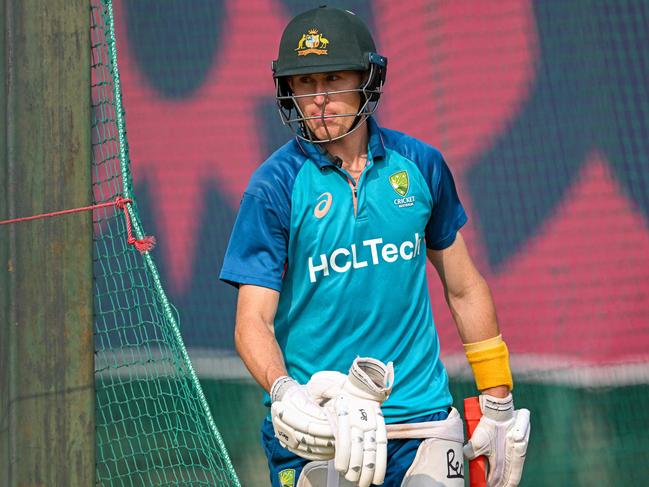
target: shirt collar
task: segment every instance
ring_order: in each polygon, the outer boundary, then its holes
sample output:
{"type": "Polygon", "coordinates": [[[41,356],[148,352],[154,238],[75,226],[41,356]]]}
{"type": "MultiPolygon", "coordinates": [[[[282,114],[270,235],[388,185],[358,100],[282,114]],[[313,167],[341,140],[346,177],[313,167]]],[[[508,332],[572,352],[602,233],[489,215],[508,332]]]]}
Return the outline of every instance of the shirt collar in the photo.
{"type": "MultiPolygon", "coordinates": [[[[379,126],[373,117],[368,117],[367,124],[369,133],[368,146],[368,158],[376,159],[385,157],[385,150],[383,140],[379,126]]],[[[334,164],[324,151],[320,145],[305,141],[296,137],[296,141],[304,155],[313,160],[319,167],[323,167],[334,164]]]]}
{"type": "Polygon", "coordinates": [[[385,149],[382,135],[378,124],[373,117],[369,117],[367,122],[369,130],[369,140],[368,145],[369,151],[374,159],[379,158],[385,158],[385,149]]]}

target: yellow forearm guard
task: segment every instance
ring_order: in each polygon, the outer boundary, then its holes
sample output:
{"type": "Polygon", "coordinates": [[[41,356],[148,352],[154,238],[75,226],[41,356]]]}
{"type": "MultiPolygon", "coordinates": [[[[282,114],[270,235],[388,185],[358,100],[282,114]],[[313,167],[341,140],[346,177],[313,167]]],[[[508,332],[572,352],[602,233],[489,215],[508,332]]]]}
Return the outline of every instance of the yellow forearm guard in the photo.
{"type": "Polygon", "coordinates": [[[510,390],[513,389],[513,381],[509,361],[509,353],[506,345],[500,334],[499,336],[486,340],[472,343],[464,344],[465,351],[468,361],[472,368],[477,387],[480,391],[493,387],[504,385],[509,386],[510,390]]]}

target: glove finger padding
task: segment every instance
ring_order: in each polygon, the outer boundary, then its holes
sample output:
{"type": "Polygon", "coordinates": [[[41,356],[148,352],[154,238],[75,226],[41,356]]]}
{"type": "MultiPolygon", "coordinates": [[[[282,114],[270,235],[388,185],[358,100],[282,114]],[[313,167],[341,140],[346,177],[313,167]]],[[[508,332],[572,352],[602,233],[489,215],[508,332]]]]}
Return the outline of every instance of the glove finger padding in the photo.
{"type": "Polygon", "coordinates": [[[328,401],[337,397],[342,389],[347,378],[347,375],[336,371],[321,371],[312,375],[306,386],[309,397],[314,400],[317,404],[322,405],[328,401]]]}
{"type": "Polygon", "coordinates": [[[367,400],[354,399],[341,394],[335,401],[334,406],[338,423],[335,454],[335,469],[344,474],[346,480],[357,483],[361,487],[366,487],[373,483],[379,486],[383,481],[385,474],[387,459],[387,434],[382,413],[379,406],[367,400]]]}
{"type": "Polygon", "coordinates": [[[282,418],[282,413],[279,412],[279,408],[275,408],[278,413],[274,418],[273,423],[275,432],[278,439],[292,448],[296,448],[300,445],[307,445],[322,448],[329,447],[333,452],[334,444],[333,438],[325,436],[317,436],[311,433],[298,429],[293,426],[286,423],[282,418]]]}
{"type": "Polygon", "coordinates": [[[528,409],[514,410],[511,394],[506,398],[502,399],[484,395],[480,396],[480,403],[483,415],[472,436],[464,447],[464,455],[469,461],[484,454],[488,459],[489,469],[487,481],[488,487],[516,487],[521,479],[530,432],[530,414],[528,409]]]}
{"type": "MultiPolygon", "coordinates": [[[[347,396],[341,395],[335,402],[334,406],[337,419],[337,425],[335,467],[338,472],[346,472],[346,479],[355,483],[359,480],[361,470],[364,464],[363,460],[366,449],[376,452],[376,429],[375,412],[360,407],[357,401],[350,400],[347,396]]],[[[360,405],[366,408],[368,405],[360,405]]]]}
{"type": "Polygon", "coordinates": [[[529,441],[530,429],[530,412],[526,409],[522,409],[515,412],[515,418],[513,427],[507,432],[507,456],[508,460],[505,471],[504,477],[507,481],[504,486],[517,486],[521,480],[526,453],[529,441]]]}
{"type": "Polygon", "coordinates": [[[333,430],[323,410],[321,415],[306,404],[293,404],[289,402],[282,401],[271,406],[271,416],[275,410],[277,417],[287,426],[301,433],[321,438],[333,440],[333,430]]]}
{"type": "Polygon", "coordinates": [[[328,461],[332,459],[334,455],[334,447],[316,447],[300,444],[295,448],[290,447],[286,444],[280,441],[281,446],[291,452],[303,458],[314,461],[328,461]]]}
{"type": "Polygon", "coordinates": [[[357,428],[351,427],[351,445],[348,462],[348,467],[346,470],[345,478],[351,482],[358,482],[363,466],[363,460],[365,447],[364,442],[364,433],[357,428]]]}
{"type": "Polygon", "coordinates": [[[355,482],[361,487],[367,487],[373,483],[377,485],[382,484],[385,476],[387,457],[387,435],[384,418],[380,406],[388,397],[392,387],[394,373],[391,362],[387,365],[373,358],[356,358],[347,376],[339,373],[326,371],[315,374],[306,386],[311,395],[326,403],[326,408],[331,411],[336,423],[335,459],[334,464],[336,470],[342,473],[348,481],[355,482]]]}
{"type": "Polygon", "coordinates": [[[369,486],[373,481],[376,471],[376,461],[377,457],[376,442],[376,438],[372,437],[372,433],[366,432],[364,436],[364,444],[369,445],[374,444],[375,448],[364,448],[361,463],[363,467],[360,472],[358,483],[361,486],[369,486]]]}
{"type": "Polygon", "coordinates": [[[271,417],[275,434],[283,446],[297,455],[310,460],[328,460],[333,458],[335,454],[334,446],[335,442],[332,426],[324,409],[313,402],[309,397],[304,386],[299,385],[293,380],[294,384],[282,391],[281,397],[275,398],[271,406],[271,417]]]}
{"type": "Polygon", "coordinates": [[[376,485],[381,485],[385,477],[387,465],[387,445],[388,441],[387,434],[387,430],[382,412],[380,415],[377,415],[377,422],[380,422],[377,426],[376,439],[377,446],[375,468],[372,483],[376,485]]]}

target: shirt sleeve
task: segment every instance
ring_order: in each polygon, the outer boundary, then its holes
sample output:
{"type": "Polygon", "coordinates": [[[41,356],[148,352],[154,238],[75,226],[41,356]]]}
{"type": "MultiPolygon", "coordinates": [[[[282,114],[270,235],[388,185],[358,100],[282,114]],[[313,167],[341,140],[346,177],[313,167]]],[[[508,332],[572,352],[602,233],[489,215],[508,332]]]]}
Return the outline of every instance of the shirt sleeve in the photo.
{"type": "Polygon", "coordinates": [[[433,172],[434,180],[431,185],[433,201],[431,215],[426,227],[426,246],[434,250],[442,250],[450,246],[455,240],[457,232],[468,220],[467,216],[458,196],[452,174],[446,163],[442,157],[437,170],[433,172]]]}
{"type": "Polygon", "coordinates": [[[282,279],[287,256],[288,234],[288,227],[276,210],[261,197],[248,193],[244,193],[237,218],[229,241],[220,275],[220,279],[237,287],[242,284],[249,284],[261,286],[281,291],[282,279]]]}

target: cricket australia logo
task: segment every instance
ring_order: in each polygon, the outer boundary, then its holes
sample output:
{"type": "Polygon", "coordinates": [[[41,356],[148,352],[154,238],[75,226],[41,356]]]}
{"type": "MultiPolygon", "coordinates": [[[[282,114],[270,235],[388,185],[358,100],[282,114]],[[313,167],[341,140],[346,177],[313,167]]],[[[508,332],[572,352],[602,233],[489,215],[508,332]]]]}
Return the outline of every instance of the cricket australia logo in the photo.
{"type": "Polygon", "coordinates": [[[279,481],[281,487],[295,487],[295,469],[284,469],[278,473],[279,481]]]}
{"type": "Polygon", "coordinates": [[[321,34],[317,29],[310,29],[307,33],[302,35],[295,50],[298,54],[298,56],[305,56],[309,54],[326,55],[328,54],[327,47],[330,41],[321,34]]]}
{"type": "Polygon", "coordinates": [[[394,190],[400,197],[393,200],[394,204],[401,208],[413,206],[416,198],[413,196],[406,197],[409,191],[409,177],[407,171],[403,170],[393,174],[389,178],[390,184],[394,190]]]}

